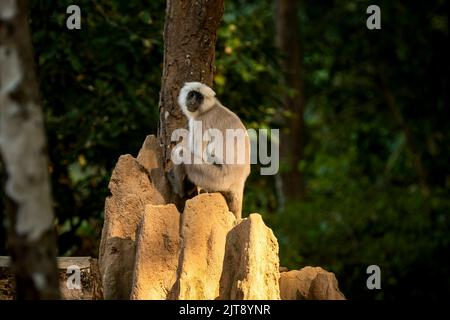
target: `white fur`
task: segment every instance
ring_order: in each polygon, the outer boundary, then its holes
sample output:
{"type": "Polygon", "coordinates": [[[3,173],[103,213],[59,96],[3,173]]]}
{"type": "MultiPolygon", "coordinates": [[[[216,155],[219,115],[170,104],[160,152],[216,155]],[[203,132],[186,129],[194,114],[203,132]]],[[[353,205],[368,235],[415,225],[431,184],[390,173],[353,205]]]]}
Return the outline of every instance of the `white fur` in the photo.
{"type": "Polygon", "coordinates": [[[216,93],[211,88],[206,85],[199,82],[186,82],[180,91],[178,98],[178,102],[183,112],[188,118],[188,119],[195,118],[199,115],[207,111],[213,107],[216,102],[216,97],[215,99],[216,93]],[[187,108],[186,104],[186,100],[187,96],[190,91],[196,91],[202,94],[204,98],[204,100],[200,108],[194,112],[190,112],[187,108]]]}

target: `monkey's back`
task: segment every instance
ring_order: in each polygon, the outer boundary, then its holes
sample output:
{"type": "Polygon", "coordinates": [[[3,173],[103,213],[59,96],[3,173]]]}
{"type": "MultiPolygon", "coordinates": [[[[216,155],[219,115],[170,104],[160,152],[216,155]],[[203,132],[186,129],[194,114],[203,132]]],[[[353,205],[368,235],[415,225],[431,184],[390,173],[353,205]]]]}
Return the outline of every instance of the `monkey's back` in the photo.
{"type": "MultiPolygon", "coordinates": [[[[199,185],[210,186],[205,189],[218,189],[215,191],[223,191],[232,188],[236,185],[243,185],[250,172],[250,141],[245,126],[236,114],[218,102],[216,105],[207,112],[199,116],[194,120],[201,121],[203,134],[210,129],[216,129],[220,131],[223,137],[222,154],[222,164],[217,165],[211,164],[191,164],[186,167],[189,173],[202,172],[203,176],[196,175],[196,179],[198,179],[199,185]],[[225,158],[227,154],[226,129],[238,130],[242,130],[243,134],[243,145],[238,146],[236,142],[240,140],[235,138],[232,144],[233,154],[232,163],[228,163],[230,159],[225,158]],[[214,166],[210,170],[205,170],[200,166],[214,166]]],[[[205,142],[203,148],[206,148],[209,142],[205,142]]]]}

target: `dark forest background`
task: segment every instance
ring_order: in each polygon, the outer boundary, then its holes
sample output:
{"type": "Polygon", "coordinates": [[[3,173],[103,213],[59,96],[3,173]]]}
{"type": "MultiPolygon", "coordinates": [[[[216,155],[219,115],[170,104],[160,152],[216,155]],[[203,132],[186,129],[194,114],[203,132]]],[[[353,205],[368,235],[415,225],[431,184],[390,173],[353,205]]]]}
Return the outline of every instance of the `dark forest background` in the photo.
{"type": "MultiPolygon", "coordinates": [[[[281,172],[290,174],[291,169],[302,173],[302,193],[280,202],[279,178],[271,176],[260,176],[256,167],[247,183],[243,213],[260,212],[279,240],[281,265],[295,270],[307,265],[318,265],[336,273],[342,291],[350,299],[438,298],[450,295],[449,255],[450,251],[450,135],[448,121],[448,5],[446,1],[328,1],[297,1],[297,22],[295,33],[298,43],[304,107],[304,124],[302,149],[295,168],[281,166],[281,172]],[[379,265],[382,273],[382,289],[370,291],[366,287],[366,267],[373,264],[379,265]],[[366,29],[366,8],[371,4],[380,5],[382,14],[382,30],[366,29]]],[[[136,155],[146,135],[157,133],[158,104],[163,58],[162,34],[165,12],[165,0],[139,1],[37,0],[29,1],[34,50],[44,107],[50,157],[54,204],[57,220],[59,256],[97,256],[102,225],[104,200],[108,193],[108,181],[119,155],[128,153],[136,155]],[[71,4],[80,5],[82,13],[82,29],[69,31],[66,27],[66,7],[71,4]]],[[[234,111],[252,128],[277,128],[283,97],[300,94],[283,83],[282,53],[276,46],[276,18],[273,1],[226,0],[224,17],[218,35],[214,86],[220,100],[234,111]]],[[[0,255],[7,255],[4,229],[0,229],[0,255]]]]}

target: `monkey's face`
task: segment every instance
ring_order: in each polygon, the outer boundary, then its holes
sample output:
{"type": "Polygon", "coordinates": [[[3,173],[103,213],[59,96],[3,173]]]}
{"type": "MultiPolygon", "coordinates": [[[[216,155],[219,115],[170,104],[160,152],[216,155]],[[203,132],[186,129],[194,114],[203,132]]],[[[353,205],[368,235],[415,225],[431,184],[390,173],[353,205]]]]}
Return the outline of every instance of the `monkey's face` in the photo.
{"type": "Polygon", "coordinates": [[[187,109],[191,112],[194,112],[198,110],[202,104],[204,100],[204,98],[202,94],[197,91],[193,91],[195,90],[188,92],[186,99],[186,105],[187,109]]]}

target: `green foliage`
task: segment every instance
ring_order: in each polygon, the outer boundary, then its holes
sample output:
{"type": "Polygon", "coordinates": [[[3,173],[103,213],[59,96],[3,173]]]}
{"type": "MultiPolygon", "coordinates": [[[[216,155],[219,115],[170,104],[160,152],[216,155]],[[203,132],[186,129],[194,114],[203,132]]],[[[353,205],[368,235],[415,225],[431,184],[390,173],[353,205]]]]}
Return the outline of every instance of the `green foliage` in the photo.
{"type": "Polygon", "coordinates": [[[445,122],[444,108],[447,104],[447,47],[442,45],[447,42],[448,30],[443,1],[409,4],[382,2],[382,31],[367,31],[361,14],[370,3],[366,1],[342,2],[325,1],[320,3],[303,3],[300,11],[301,39],[304,49],[307,107],[305,118],[307,123],[307,136],[306,158],[303,165],[308,195],[304,201],[288,204],[284,211],[270,216],[270,221],[279,237],[282,263],[292,268],[305,265],[321,265],[336,273],[345,294],[350,298],[380,298],[419,297],[436,298],[450,295],[450,285],[448,264],[445,259],[449,248],[449,181],[448,160],[450,156],[448,146],[449,132],[445,122]],[[366,290],[366,267],[372,264],[380,265],[382,272],[382,291],[366,290]],[[395,107],[402,116],[416,150],[408,143],[407,133],[387,101],[386,93],[394,97],[395,107]],[[418,153],[426,173],[426,183],[431,192],[423,189],[414,153],[418,153]],[[440,21],[440,27],[433,27],[433,21],[440,21]]]}
{"type": "Polygon", "coordinates": [[[225,106],[229,106],[234,110],[245,120],[249,127],[259,128],[263,125],[271,122],[274,113],[277,108],[283,89],[279,84],[281,75],[279,71],[278,60],[278,53],[274,44],[274,31],[272,17],[272,11],[268,1],[248,2],[243,3],[238,1],[225,1],[225,12],[218,36],[216,54],[216,61],[215,88],[225,106]]]}
{"type": "Polygon", "coordinates": [[[82,29],[69,31],[65,25],[66,7],[74,1],[31,1],[31,26],[44,105],[51,163],[53,191],[59,228],[59,244],[60,254],[91,254],[96,252],[102,224],[103,200],[108,194],[107,185],[112,169],[119,156],[125,153],[136,154],[145,136],[156,131],[158,118],[158,105],[162,60],[162,36],[164,5],[163,1],[151,2],[145,6],[133,1],[78,1],[82,16],[82,29]]]}

